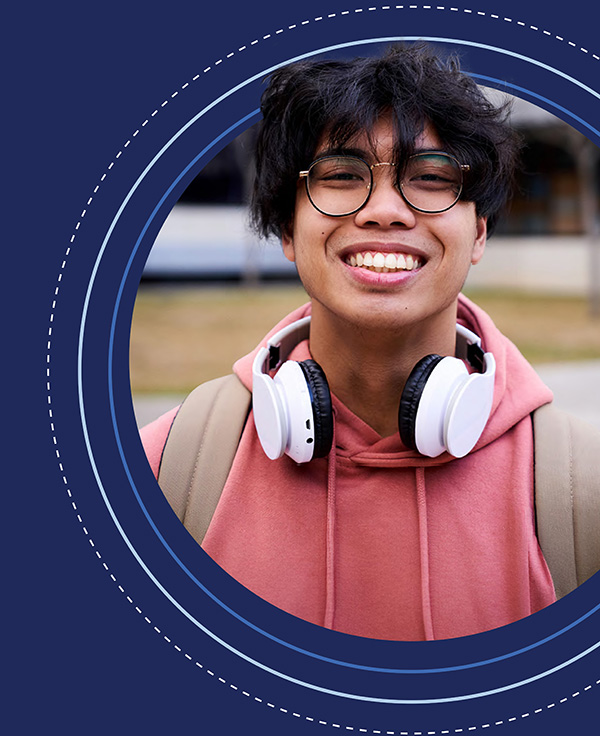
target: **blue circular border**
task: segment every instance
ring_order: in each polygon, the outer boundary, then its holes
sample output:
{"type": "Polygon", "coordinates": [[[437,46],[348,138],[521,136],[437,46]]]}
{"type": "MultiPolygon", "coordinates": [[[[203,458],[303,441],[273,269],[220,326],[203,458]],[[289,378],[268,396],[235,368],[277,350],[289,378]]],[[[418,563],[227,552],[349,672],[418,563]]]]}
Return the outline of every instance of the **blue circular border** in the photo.
{"type": "MultiPolygon", "coordinates": [[[[83,401],[81,363],[82,343],[91,290],[98,268],[114,227],[135,189],[146,174],[174,140],[193,122],[221,101],[252,81],[279,67],[297,60],[332,50],[367,44],[404,40],[416,40],[416,37],[403,36],[361,40],[337,45],[310,52],[272,67],[236,86],[204,108],[193,120],[188,122],[151,161],[125,199],[116,215],[103,243],[91,275],[80,325],[80,337],[78,353],[78,388],[80,400],[80,412],[88,454],[105,503],[119,532],[141,566],[163,593],[189,618],[204,631],[232,651],[236,651],[199,623],[173,599],[154,577],[134,548],[120,524],[104,491],[95,462],[88,434],[83,401]]],[[[172,184],[168,191],[148,219],[135,247],[122,280],[111,324],[109,371],[111,414],[119,450],[130,484],[142,509],[162,543],[188,576],[218,603],[244,623],[285,646],[292,646],[286,642],[273,637],[244,619],[227,607],[207,590],[184,566],[168,545],[150,518],[137,490],[124,455],[116,421],[112,388],[112,350],[116,318],[122,292],[131,263],[145,233],[167,195],[194,163],[226,135],[257,114],[253,111],[232,126],[208,145],[172,184]]],[[[494,659],[457,667],[423,670],[389,670],[381,668],[367,668],[322,657],[313,653],[293,647],[298,651],[323,660],[347,666],[383,672],[414,674],[448,671],[473,667],[507,658],[540,645],[572,628],[600,608],[597,606],[575,622],[553,635],[525,648],[494,659]]],[[[321,691],[343,696],[389,703],[418,703],[449,702],[481,696],[519,686],[549,674],[571,663],[597,648],[598,644],[575,657],[544,673],[504,688],[448,699],[422,700],[412,701],[368,698],[317,688],[321,691]]],[[[538,65],[556,73],[590,92],[600,99],[599,95],[567,75],[526,57],[494,47],[469,42],[437,37],[420,37],[418,39],[476,46],[511,55],[538,65]]],[[[572,116],[598,136],[597,130],[565,109],[522,88],[517,88],[572,116]]],[[[240,656],[275,674],[307,687],[315,687],[308,683],[304,683],[272,670],[248,658],[243,653],[235,652],[240,656]]],[[[500,82],[488,77],[486,81],[500,82]]]]}

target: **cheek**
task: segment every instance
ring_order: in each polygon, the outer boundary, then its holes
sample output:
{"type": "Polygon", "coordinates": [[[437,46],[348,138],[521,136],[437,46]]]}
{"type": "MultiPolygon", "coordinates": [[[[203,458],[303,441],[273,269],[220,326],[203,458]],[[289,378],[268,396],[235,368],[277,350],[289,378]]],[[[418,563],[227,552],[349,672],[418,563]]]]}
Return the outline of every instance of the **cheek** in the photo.
{"type": "Polygon", "coordinates": [[[474,212],[464,212],[454,220],[449,220],[438,230],[438,236],[445,247],[446,256],[451,257],[454,262],[463,264],[467,266],[477,263],[483,255],[485,244],[485,228],[480,227],[478,218],[476,218],[474,212]]]}

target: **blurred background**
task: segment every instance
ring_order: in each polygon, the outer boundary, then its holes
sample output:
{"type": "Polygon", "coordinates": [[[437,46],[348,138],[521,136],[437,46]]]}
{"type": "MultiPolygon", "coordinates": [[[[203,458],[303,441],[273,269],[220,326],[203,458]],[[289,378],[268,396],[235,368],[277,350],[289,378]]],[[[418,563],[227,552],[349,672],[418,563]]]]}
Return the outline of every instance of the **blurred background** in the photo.
{"type": "MultiPolygon", "coordinates": [[[[253,175],[252,155],[255,133],[253,126],[229,144],[195,178],[165,221],[147,262],[138,293],[131,329],[130,376],[136,414],[140,427],[174,406],[199,383],[229,372],[234,360],[253,349],[266,332],[292,309],[308,301],[293,267],[283,256],[277,241],[260,241],[248,230],[246,208],[253,175]]],[[[530,361],[555,394],[555,403],[600,427],[600,149],[566,123],[526,101],[513,98],[512,123],[522,134],[525,144],[517,191],[508,211],[490,240],[483,261],[471,270],[464,292],[480,304],[530,361]]],[[[507,96],[494,90],[485,92],[499,102],[507,96]]]]}

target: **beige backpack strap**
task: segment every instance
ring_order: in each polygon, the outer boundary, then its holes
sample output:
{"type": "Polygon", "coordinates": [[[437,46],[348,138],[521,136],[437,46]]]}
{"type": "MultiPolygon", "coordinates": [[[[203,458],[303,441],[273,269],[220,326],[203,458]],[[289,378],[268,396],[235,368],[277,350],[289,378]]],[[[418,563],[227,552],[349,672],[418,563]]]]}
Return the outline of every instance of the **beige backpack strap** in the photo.
{"type": "Polygon", "coordinates": [[[201,384],[185,399],[174,420],[164,448],[159,471],[158,482],[174,511],[197,542],[201,544],[216,508],[232,464],[249,411],[251,394],[234,374],[201,384]]]}
{"type": "Polygon", "coordinates": [[[558,598],[566,595],[600,569],[600,432],[590,425],[548,404],[535,411],[533,417],[535,452],[535,498],[538,539],[553,579],[558,598]]]}

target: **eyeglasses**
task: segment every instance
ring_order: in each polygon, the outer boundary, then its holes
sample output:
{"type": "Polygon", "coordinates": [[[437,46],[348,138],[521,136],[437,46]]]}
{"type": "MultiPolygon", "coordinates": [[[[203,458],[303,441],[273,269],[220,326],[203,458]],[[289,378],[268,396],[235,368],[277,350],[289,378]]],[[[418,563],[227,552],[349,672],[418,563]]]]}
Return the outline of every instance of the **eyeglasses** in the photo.
{"type": "MultiPolygon", "coordinates": [[[[358,156],[331,155],[319,158],[313,162],[307,170],[299,172],[299,176],[305,179],[308,197],[314,207],[323,214],[334,217],[340,217],[354,214],[366,205],[375,186],[373,169],[384,166],[395,166],[395,163],[383,162],[370,165],[358,156]]],[[[470,170],[469,165],[460,163],[450,154],[438,151],[428,151],[414,154],[407,159],[397,183],[400,194],[409,206],[420,212],[432,214],[444,212],[456,204],[460,197],[463,185],[463,172],[470,170]]]]}

